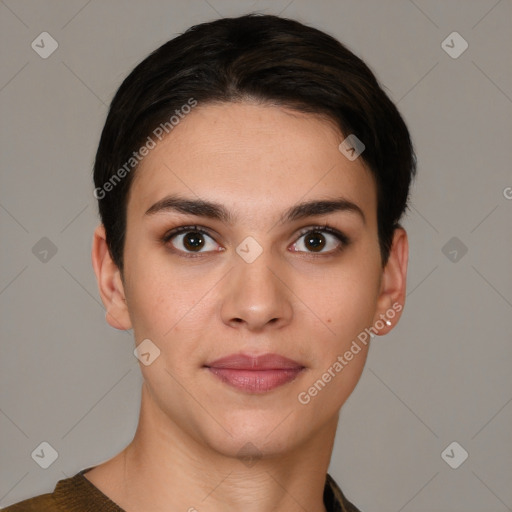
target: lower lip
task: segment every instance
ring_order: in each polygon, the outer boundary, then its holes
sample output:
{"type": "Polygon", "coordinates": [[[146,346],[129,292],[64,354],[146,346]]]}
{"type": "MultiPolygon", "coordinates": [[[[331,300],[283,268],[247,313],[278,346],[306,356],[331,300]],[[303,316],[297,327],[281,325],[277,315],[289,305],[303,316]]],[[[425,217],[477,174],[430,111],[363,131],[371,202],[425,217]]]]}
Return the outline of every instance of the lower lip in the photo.
{"type": "Polygon", "coordinates": [[[208,370],[224,382],[231,386],[247,392],[256,393],[264,393],[287,383],[295,379],[304,368],[290,369],[249,370],[234,369],[228,368],[216,368],[208,367],[208,370]]]}

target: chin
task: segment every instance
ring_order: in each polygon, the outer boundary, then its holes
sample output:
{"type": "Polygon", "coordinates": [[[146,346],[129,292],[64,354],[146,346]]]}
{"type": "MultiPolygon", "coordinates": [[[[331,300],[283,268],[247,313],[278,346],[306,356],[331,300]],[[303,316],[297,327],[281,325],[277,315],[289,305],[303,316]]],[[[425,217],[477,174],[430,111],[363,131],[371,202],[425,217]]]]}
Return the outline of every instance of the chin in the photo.
{"type": "Polygon", "coordinates": [[[260,410],[246,411],[237,411],[230,414],[225,414],[218,420],[226,429],[212,427],[197,433],[203,437],[203,441],[212,449],[230,458],[247,458],[251,459],[280,455],[292,451],[308,439],[308,426],[306,422],[297,418],[294,414],[290,414],[290,408],[283,407],[278,410],[270,411],[260,410]]]}
{"type": "Polygon", "coordinates": [[[283,431],[282,435],[274,434],[268,435],[269,431],[263,428],[259,431],[250,433],[244,432],[233,432],[233,437],[225,436],[221,439],[208,439],[208,445],[214,451],[231,459],[238,458],[247,467],[252,467],[253,463],[258,460],[274,456],[280,456],[289,452],[295,448],[295,444],[291,438],[290,432],[283,431]]]}

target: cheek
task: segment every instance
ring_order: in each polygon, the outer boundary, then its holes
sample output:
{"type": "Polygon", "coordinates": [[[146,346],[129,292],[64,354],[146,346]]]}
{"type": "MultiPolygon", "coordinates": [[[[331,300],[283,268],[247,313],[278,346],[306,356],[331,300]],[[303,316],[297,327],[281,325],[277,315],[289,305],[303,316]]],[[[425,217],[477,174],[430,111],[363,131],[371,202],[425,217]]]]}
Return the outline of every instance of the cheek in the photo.
{"type": "Polygon", "coordinates": [[[314,305],[314,310],[325,325],[325,333],[340,341],[352,339],[369,326],[372,320],[377,306],[378,290],[378,276],[367,269],[358,270],[352,267],[330,273],[323,279],[322,286],[315,287],[314,291],[310,292],[309,302],[314,305]]]}
{"type": "Polygon", "coordinates": [[[130,312],[135,331],[137,325],[143,336],[143,330],[149,330],[153,335],[163,337],[181,318],[185,317],[198,301],[201,295],[200,282],[192,277],[185,274],[175,266],[173,268],[169,263],[169,259],[155,251],[139,251],[136,256],[131,259],[129,296],[130,312]]]}
{"type": "MultiPolygon", "coordinates": [[[[363,371],[371,338],[364,330],[371,325],[377,303],[378,275],[371,272],[371,268],[353,265],[345,268],[340,268],[322,280],[323,287],[315,288],[314,292],[310,292],[309,303],[314,304],[314,310],[321,322],[314,316],[308,315],[310,322],[317,322],[314,339],[314,363],[310,385],[319,380],[329,381],[328,390],[319,401],[338,407],[343,404],[355,387],[363,371]]],[[[310,325],[309,331],[314,332],[310,325]]]]}

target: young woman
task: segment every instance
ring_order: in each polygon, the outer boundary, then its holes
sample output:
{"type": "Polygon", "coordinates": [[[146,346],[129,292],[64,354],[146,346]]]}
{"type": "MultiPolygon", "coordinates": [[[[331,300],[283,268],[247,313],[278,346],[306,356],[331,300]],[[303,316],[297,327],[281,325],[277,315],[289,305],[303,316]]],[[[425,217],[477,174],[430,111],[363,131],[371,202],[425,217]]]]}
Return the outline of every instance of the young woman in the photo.
{"type": "Polygon", "coordinates": [[[413,148],[404,121],[367,66],[342,44],[325,33],[292,20],[274,16],[249,15],[197,25],[157,49],[133,70],[115,94],[101,137],[94,168],[94,180],[101,221],[93,236],[92,260],[108,323],[118,329],[133,329],[137,354],[144,379],[138,429],[131,443],[115,457],[58,482],[55,490],[8,507],[6,511],[43,511],[190,512],[357,511],[328,473],[340,409],[356,386],[364,367],[371,337],[388,333],[398,321],[404,305],[408,256],[407,234],[398,222],[407,207],[410,183],[417,170],[413,148]]]}

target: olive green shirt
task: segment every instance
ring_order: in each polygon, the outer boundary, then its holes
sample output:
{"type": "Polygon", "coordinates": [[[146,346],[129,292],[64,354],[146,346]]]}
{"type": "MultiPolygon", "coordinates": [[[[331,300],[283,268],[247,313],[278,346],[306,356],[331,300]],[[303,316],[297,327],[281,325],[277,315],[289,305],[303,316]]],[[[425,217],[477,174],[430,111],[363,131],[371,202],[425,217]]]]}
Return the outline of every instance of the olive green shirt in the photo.
{"type": "MultiPolygon", "coordinates": [[[[90,467],[80,471],[72,477],[58,481],[53,492],[39,495],[19,502],[2,509],[2,512],[126,512],[82,475],[94,467],[90,467]]],[[[333,478],[327,473],[323,498],[327,512],[361,512],[347,500],[333,478]]]]}

